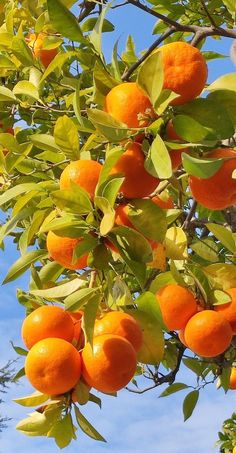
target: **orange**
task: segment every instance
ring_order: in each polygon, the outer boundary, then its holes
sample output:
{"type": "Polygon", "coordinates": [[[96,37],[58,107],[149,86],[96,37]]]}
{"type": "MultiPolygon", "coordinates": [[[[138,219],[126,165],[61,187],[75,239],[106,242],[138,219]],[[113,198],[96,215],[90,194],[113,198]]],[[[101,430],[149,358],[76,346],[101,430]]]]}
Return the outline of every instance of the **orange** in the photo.
{"type": "Polygon", "coordinates": [[[184,328],[188,321],[197,311],[197,304],[195,299],[192,293],[186,288],[176,284],[169,284],[158,291],[156,295],[162,313],[163,319],[165,324],[169,330],[180,330],[184,328]]]}
{"type": "Polygon", "coordinates": [[[184,346],[188,347],[188,346],[185,340],[184,333],[184,328],[182,331],[181,329],[178,333],[178,335],[179,339],[184,346]]]}
{"type": "Polygon", "coordinates": [[[40,33],[37,35],[33,33],[31,35],[30,33],[26,39],[26,43],[27,41],[28,45],[32,50],[34,56],[39,59],[45,68],[47,68],[53,59],[54,59],[58,52],[58,48],[48,49],[44,49],[43,47],[43,43],[44,39],[47,35],[43,33],[40,33]]]}
{"type": "Polygon", "coordinates": [[[230,345],[232,338],[232,330],[228,321],[218,312],[211,310],[204,310],[194,315],[188,322],[185,328],[184,337],[189,348],[195,353],[204,357],[214,357],[224,352],[230,345]]]}
{"type": "Polygon", "coordinates": [[[171,102],[172,105],[181,105],[194,99],[199,96],[203,89],[207,80],[208,72],[206,61],[200,51],[196,48],[185,42],[180,41],[166,44],[159,48],[157,51],[162,53],[164,72],[164,83],[163,88],[171,90],[180,95],[180,96],[171,102]]]}
{"type": "Polygon", "coordinates": [[[127,83],[122,83],[116,86],[110,90],[105,99],[104,110],[117,120],[124,123],[130,128],[134,128],[143,127],[147,126],[150,122],[150,120],[144,118],[150,118],[154,116],[152,105],[148,96],[137,83],[133,82],[125,82],[127,83]]]}
{"type": "Polygon", "coordinates": [[[236,453],[236,446],[234,446],[233,451],[232,453],[236,453]]]}
{"type": "Polygon", "coordinates": [[[224,304],[215,306],[214,309],[222,314],[225,319],[227,319],[231,326],[234,335],[235,333],[236,335],[236,288],[232,288],[225,291],[231,296],[232,300],[228,303],[224,304]]]}
{"type": "Polygon", "coordinates": [[[100,319],[95,321],[94,335],[95,337],[101,335],[108,334],[112,334],[120,336],[128,340],[132,345],[137,352],[141,349],[142,343],[142,331],[140,326],[138,322],[130,315],[126,313],[119,311],[112,311],[107,313],[100,319]]]}
{"type": "Polygon", "coordinates": [[[25,372],[28,379],[34,388],[39,391],[46,394],[51,395],[63,394],[73,388],[80,378],[81,372],[81,361],[80,354],[72,344],[62,339],[56,338],[46,338],[36,343],[31,349],[26,357],[25,368],[25,372]]]}
{"type": "Polygon", "coordinates": [[[88,342],[82,352],[82,376],[87,384],[99,391],[107,393],[112,393],[121,389],[127,385],[135,373],[137,361],[136,356],[136,351],[128,340],[117,335],[107,334],[95,337],[93,343],[93,350],[88,342]]]}
{"type": "Polygon", "coordinates": [[[63,171],[60,177],[60,189],[69,189],[72,182],[76,184],[88,192],[89,196],[93,199],[95,192],[96,187],[99,179],[100,173],[102,169],[102,165],[96,161],[90,160],[77,160],[79,161],[74,161],[69,164],[63,171]]]}
{"type": "Polygon", "coordinates": [[[235,390],[236,388],[236,367],[232,367],[231,369],[230,378],[229,387],[231,390],[235,390]]]}
{"type": "Polygon", "coordinates": [[[129,144],[125,152],[120,157],[111,171],[110,174],[115,175],[120,173],[124,175],[125,179],[120,189],[124,196],[129,199],[134,198],[142,198],[151,194],[155,189],[159,183],[159,180],[151,175],[146,171],[144,167],[145,157],[142,151],[140,143],[133,143],[129,144]]]}
{"type": "Polygon", "coordinates": [[[73,238],[63,237],[57,236],[53,231],[49,231],[47,236],[47,240],[46,242],[47,248],[49,255],[52,259],[56,261],[64,267],[71,270],[82,269],[87,266],[88,253],[83,255],[74,262],[73,261],[73,254],[76,247],[79,243],[83,241],[83,238],[73,238]]]}
{"type": "Polygon", "coordinates": [[[12,134],[10,135],[14,135],[14,129],[11,127],[4,128],[3,122],[2,124],[0,121],[0,132],[12,134]]]}
{"type": "Polygon", "coordinates": [[[83,335],[82,327],[81,326],[83,314],[83,311],[80,311],[76,312],[72,312],[74,313],[68,312],[68,313],[72,321],[74,326],[74,330],[73,343],[74,344],[77,346],[79,345],[82,339],[83,335]]]}
{"type": "Polygon", "coordinates": [[[174,203],[172,197],[168,196],[165,200],[160,197],[161,196],[156,195],[156,196],[152,198],[153,203],[154,203],[160,207],[160,208],[165,209],[173,209],[174,207],[174,203]]]}
{"type": "Polygon", "coordinates": [[[115,213],[115,224],[118,225],[123,225],[132,228],[134,228],[133,224],[131,222],[128,217],[129,207],[129,205],[127,204],[121,204],[116,208],[115,213]]]}
{"type": "Polygon", "coordinates": [[[71,342],[74,336],[74,327],[73,322],[71,318],[68,313],[58,306],[53,306],[45,305],[38,308],[28,315],[23,322],[21,332],[22,338],[25,344],[29,349],[37,342],[45,338],[51,337],[60,338],[65,340],[71,342]]]}
{"type": "Polygon", "coordinates": [[[207,153],[206,157],[211,158],[217,158],[232,157],[232,159],[224,161],[224,162],[218,171],[212,176],[206,179],[194,176],[189,176],[189,185],[193,196],[196,200],[198,202],[207,208],[213,210],[221,210],[233,205],[236,201],[236,179],[232,179],[232,174],[236,167],[236,151],[232,149],[223,148],[221,149],[217,149],[207,153]]]}
{"type": "MultiPolygon", "coordinates": [[[[174,170],[178,168],[182,163],[182,152],[187,153],[189,152],[189,148],[185,147],[187,148],[178,149],[174,149],[170,151],[169,150],[170,159],[171,157],[172,169],[174,170]]],[[[175,141],[179,141],[183,143],[183,139],[176,133],[173,126],[173,122],[171,120],[167,123],[166,132],[167,138],[175,141]]]]}

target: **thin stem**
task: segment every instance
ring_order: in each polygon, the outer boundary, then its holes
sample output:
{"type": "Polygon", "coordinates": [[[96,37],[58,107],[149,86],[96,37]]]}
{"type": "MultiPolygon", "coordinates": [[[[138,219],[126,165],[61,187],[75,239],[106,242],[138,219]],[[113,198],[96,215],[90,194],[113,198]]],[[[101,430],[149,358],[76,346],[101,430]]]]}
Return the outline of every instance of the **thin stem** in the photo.
{"type": "Polygon", "coordinates": [[[196,200],[193,200],[193,202],[188,214],[183,224],[183,230],[187,230],[188,229],[192,218],[195,213],[197,205],[197,204],[196,200]]]}
{"type": "Polygon", "coordinates": [[[93,288],[94,287],[96,282],[97,272],[96,270],[93,270],[91,273],[89,285],[89,288],[93,288]]]}
{"type": "Polygon", "coordinates": [[[205,0],[200,0],[200,1],[207,16],[210,22],[213,26],[213,27],[217,28],[217,24],[215,22],[213,18],[208,10],[207,6],[206,5],[205,0]]]}

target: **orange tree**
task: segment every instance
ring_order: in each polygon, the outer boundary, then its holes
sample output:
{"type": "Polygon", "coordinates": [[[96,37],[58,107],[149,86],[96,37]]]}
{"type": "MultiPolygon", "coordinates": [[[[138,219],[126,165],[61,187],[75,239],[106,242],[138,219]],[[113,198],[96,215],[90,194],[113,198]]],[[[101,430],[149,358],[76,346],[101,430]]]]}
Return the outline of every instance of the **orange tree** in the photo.
{"type": "MultiPolygon", "coordinates": [[[[103,2],[63,0],[0,0],[0,146],[1,188],[0,203],[4,221],[0,230],[1,247],[10,235],[20,256],[6,274],[4,284],[11,282],[29,269],[31,273],[28,291],[17,290],[17,298],[26,310],[27,318],[22,327],[22,337],[30,351],[16,346],[17,353],[26,356],[26,366],[17,373],[16,380],[25,374],[37,392],[15,401],[23,406],[36,406],[35,412],[18,423],[17,429],[27,436],[52,436],[59,447],[64,448],[74,439],[79,428],[95,440],[105,440],[82,414],[81,406],[90,402],[101,405],[102,393],[114,393],[125,387],[137,394],[166,385],[162,397],[181,390],[187,391],[183,404],[184,419],[190,417],[197,403],[200,390],[212,382],[226,391],[234,388],[236,359],[235,340],[236,243],[235,239],[236,163],[235,131],[236,125],[236,74],[227,74],[208,84],[208,60],[223,58],[219,52],[202,50],[207,38],[235,40],[235,2],[228,0],[201,1],[129,0],[124,4],[103,2]],[[118,49],[118,42],[114,43],[112,59],[107,61],[102,51],[103,34],[114,31],[112,19],[118,6],[125,9],[127,4],[156,19],[153,42],[138,57],[131,35],[124,49],[118,49]],[[197,377],[195,387],[179,382],[177,377],[181,366],[197,377]]],[[[236,447],[235,420],[234,416],[223,425],[230,430],[219,434],[221,452],[231,453],[236,447]]]]}

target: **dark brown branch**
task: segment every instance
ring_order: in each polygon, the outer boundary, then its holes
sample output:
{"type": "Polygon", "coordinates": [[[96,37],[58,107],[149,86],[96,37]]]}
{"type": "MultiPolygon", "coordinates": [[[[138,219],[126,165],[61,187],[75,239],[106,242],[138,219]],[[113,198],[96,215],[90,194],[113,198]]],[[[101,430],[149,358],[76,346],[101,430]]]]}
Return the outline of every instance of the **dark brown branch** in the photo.
{"type": "Polygon", "coordinates": [[[195,213],[197,205],[197,203],[194,199],[193,202],[188,214],[183,224],[183,230],[187,230],[190,224],[192,218],[195,213]]]}
{"type": "Polygon", "coordinates": [[[84,0],[81,5],[79,5],[81,8],[80,13],[78,19],[79,24],[81,22],[87,17],[88,17],[95,8],[97,4],[87,0],[84,0]]]}
{"type": "Polygon", "coordinates": [[[213,18],[208,10],[207,6],[206,5],[205,0],[200,0],[203,8],[209,20],[213,27],[217,28],[217,24],[215,22],[213,18]]]}

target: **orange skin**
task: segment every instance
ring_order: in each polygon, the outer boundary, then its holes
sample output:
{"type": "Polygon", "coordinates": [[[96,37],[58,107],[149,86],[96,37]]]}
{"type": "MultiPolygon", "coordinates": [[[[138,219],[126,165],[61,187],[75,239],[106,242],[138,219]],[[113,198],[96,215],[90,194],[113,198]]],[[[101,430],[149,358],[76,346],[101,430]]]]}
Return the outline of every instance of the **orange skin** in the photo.
{"type": "Polygon", "coordinates": [[[37,390],[45,394],[52,395],[62,394],[69,391],[76,386],[81,374],[81,361],[80,354],[72,344],[62,339],[56,338],[46,338],[36,343],[31,349],[26,357],[25,368],[26,376],[33,387],[37,390]]]}
{"type": "MultiPolygon", "coordinates": [[[[187,148],[178,149],[169,151],[169,153],[171,160],[172,165],[172,169],[175,170],[182,164],[182,152],[187,153],[189,152],[189,148],[185,147],[187,148]]],[[[183,139],[176,133],[173,126],[173,122],[171,120],[167,123],[166,132],[167,138],[175,141],[179,141],[183,143],[183,139]]]]}
{"type": "Polygon", "coordinates": [[[79,312],[74,312],[72,313],[68,312],[69,315],[72,320],[74,327],[74,329],[73,344],[75,344],[77,348],[79,346],[77,345],[82,345],[84,340],[84,335],[81,324],[82,323],[83,311],[77,311],[79,312]]]}
{"type": "Polygon", "coordinates": [[[215,311],[220,312],[225,319],[230,323],[233,333],[233,335],[236,335],[236,288],[231,288],[226,291],[231,297],[232,298],[231,302],[225,304],[219,305],[214,306],[215,311]]]}
{"type": "Polygon", "coordinates": [[[53,306],[45,305],[38,308],[28,315],[24,320],[22,326],[21,332],[22,338],[27,348],[30,349],[34,344],[43,339],[51,337],[64,339],[69,342],[71,342],[74,336],[74,326],[71,318],[68,313],[58,306],[53,306]]]}
{"type": "Polygon", "coordinates": [[[110,173],[111,175],[115,175],[119,173],[124,175],[125,179],[120,189],[124,196],[129,199],[136,198],[142,198],[151,194],[156,188],[159,183],[159,180],[151,175],[146,171],[144,167],[145,157],[142,151],[140,144],[136,143],[131,143],[115,164],[110,173]]]}
{"type": "Polygon", "coordinates": [[[236,201],[236,179],[232,179],[232,174],[236,167],[236,151],[232,149],[223,148],[221,149],[217,149],[207,153],[207,158],[213,158],[232,157],[233,159],[225,161],[217,172],[212,176],[207,179],[203,179],[195,176],[189,176],[189,184],[193,197],[201,204],[205,207],[212,210],[221,210],[233,205],[236,201]]]}
{"type": "Polygon", "coordinates": [[[163,209],[172,209],[174,208],[174,204],[173,199],[169,196],[170,197],[166,200],[163,200],[157,195],[151,199],[156,205],[163,209]]]}
{"type": "Polygon", "coordinates": [[[232,338],[232,330],[228,321],[218,312],[211,310],[203,310],[191,317],[186,326],[184,332],[184,338],[190,349],[195,353],[203,357],[214,357],[224,352],[230,345],[232,338]]]}
{"type": "Polygon", "coordinates": [[[178,335],[179,339],[184,346],[188,347],[188,346],[185,340],[184,333],[184,328],[182,331],[181,329],[178,333],[178,335]]]}
{"type": "Polygon", "coordinates": [[[67,165],[63,171],[60,177],[60,189],[69,189],[71,186],[71,182],[75,183],[82,188],[87,191],[91,199],[95,198],[94,197],[95,191],[99,178],[102,169],[102,165],[96,161],[90,160],[77,160],[79,161],[74,161],[67,165]]]}
{"type": "Polygon", "coordinates": [[[117,120],[124,123],[130,128],[134,128],[145,127],[151,122],[147,120],[140,120],[139,115],[154,117],[154,112],[149,98],[147,95],[137,83],[133,82],[126,82],[118,85],[111,89],[107,95],[105,101],[104,110],[117,120]]]}
{"type": "MultiPolygon", "coordinates": [[[[1,132],[6,133],[8,133],[14,136],[14,129],[10,127],[6,128],[5,129],[3,123],[0,122],[0,134],[1,132]]],[[[2,151],[4,155],[7,155],[8,153],[8,149],[3,149],[2,151]]]]}
{"type": "Polygon", "coordinates": [[[82,376],[87,384],[99,391],[107,393],[113,393],[125,387],[132,378],[135,372],[137,363],[136,352],[130,342],[124,338],[117,335],[107,334],[95,337],[93,343],[93,350],[88,342],[82,352],[82,376]]]}
{"type": "Polygon", "coordinates": [[[140,326],[134,318],[128,314],[120,311],[112,311],[107,313],[100,319],[95,321],[94,337],[101,335],[108,334],[112,334],[120,336],[128,340],[132,345],[137,352],[141,349],[142,345],[142,331],[140,326]]]}
{"type": "Polygon", "coordinates": [[[46,36],[46,34],[42,33],[37,34],[32,33],[26,38],[26,42],[27,42],[32,51],[34,56],[39,59],[45,68],[47,68],[51,62],[55,57],[58,53],[58,48],[48,49],[43,49],[43,41],[46,36]]]}
{"type": "Polygon", "coordinates": [[[165,324],[169,330],[179,330],[184,329],[188,321],[197,311],[197,303],[192,293],[186,288],[179,285],[170,284],[160,289],[156,295],[157,297],[157,301],[159,304],[163,318],[165,324]]]}
{"type": "Polygon", "coordinates": [[[73,254],[74,250],[79,243],[84,240],[81,238],[74,238],[62,237],[58,236],[53,232],[49,230],[46,243],[48,252],[50,257],[64,267],[71,270],[82,269],[87,267],[88,254],[83,255],[74,262],[73,261],[73,254]]]}
{"type": "Polygon", "coordinates": [[[185,42],[179,41],[181,42],[174,42],[166,44],[159,48],[158,52],[162,52],[164,72],[164,82],[163,89],[169,89],[180,95],[180,96],[172,101],[170,105],[181,105],[194,99],[201,94],[207,80],[208,72],[206,61],[200,51],[196,48],[185,42]]]}
{"type": "Polygon", "coordinates": [[[236,390],[236,367],[232,367],[231,370],[230,378],[229,387],[232,390],[236,390]]]}

